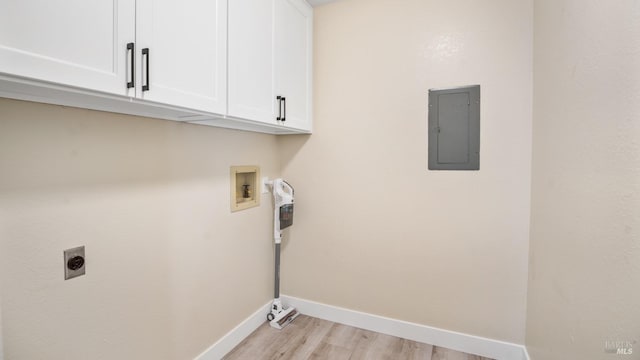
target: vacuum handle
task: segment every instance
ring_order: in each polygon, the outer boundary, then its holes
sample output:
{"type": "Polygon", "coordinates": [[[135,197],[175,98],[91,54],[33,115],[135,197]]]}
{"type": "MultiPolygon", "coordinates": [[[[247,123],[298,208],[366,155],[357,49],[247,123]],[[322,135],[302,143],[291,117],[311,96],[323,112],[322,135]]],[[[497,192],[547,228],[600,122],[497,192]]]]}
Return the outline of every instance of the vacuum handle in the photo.
{"type": "Polygon", "coordinates": [[[290,194],[292,197],[294,194],[294,189],[289,183],[284,180],[282,180],[282,189],[286,190],[286,193],[290,194]]]}

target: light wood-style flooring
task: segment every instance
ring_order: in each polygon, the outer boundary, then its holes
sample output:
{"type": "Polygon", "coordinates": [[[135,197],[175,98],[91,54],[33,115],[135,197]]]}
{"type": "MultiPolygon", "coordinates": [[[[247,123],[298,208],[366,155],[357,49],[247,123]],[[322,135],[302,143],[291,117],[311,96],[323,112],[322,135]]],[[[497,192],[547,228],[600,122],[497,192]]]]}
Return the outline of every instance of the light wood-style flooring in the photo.
{"type": "Polygon", "coordinates": [[[230,352],[224,359],[229,360],[303,359],[324,359],[331,360],[352,359],[375,360],[390,359],[451,360],[492,360],[486,358],[378,333],[301,315],[282,330],[273,329],[266,322],[230,352]]]}

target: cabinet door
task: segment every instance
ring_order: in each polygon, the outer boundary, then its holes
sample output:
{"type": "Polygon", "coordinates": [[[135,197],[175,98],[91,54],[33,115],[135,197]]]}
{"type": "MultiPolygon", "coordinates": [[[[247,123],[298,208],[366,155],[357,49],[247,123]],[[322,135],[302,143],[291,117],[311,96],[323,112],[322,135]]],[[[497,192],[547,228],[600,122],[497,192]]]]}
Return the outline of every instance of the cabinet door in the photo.
{"type": "Polygon", "coordinates": [[[284,96],[286,100],[286,121],[280,123],[298,129],[311,130],[311,82],[312,76],[311,72],[312,38],[312,9],[304,0],[276,0],[275,13],[275,83],[276,95],[284,96]]]}
{"type": "Polygon", "coordinates": [[[128,95],[127,84],[129,58],[126,44],[135,41],[135,6],[132,0],[0,0],[0,73],[35,79],[122,95],[128,95]]]}
{"type": "Polygon", "coordinates": [[[139,66],[137,96],[143,99],[198,110],[222,114],[226,114],[226,52],[227,0],[137,0],[137,57],[139,66]],[[148,49],[148,53],[143,56],[143,49],[148,49]]]}
{"type": "Polygon", "coordinates": [[[275,124],[276,97],[274,92],[273,39],[274,0],[233,0],[229,2],[228,32],[228,115],[235,117],[275,124]]]}

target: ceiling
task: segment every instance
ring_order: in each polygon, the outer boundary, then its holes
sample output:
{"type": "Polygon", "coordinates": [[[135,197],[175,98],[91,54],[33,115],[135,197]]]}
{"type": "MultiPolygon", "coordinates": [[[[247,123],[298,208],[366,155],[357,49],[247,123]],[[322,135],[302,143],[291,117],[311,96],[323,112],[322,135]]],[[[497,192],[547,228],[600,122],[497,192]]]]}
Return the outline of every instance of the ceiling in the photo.
{"type": "Polygon", "coordinates": [[[310,5],[314,7],[322,5],[328,3],[337,1],[339,0],[307,0],[307,1],[310,5]]]}

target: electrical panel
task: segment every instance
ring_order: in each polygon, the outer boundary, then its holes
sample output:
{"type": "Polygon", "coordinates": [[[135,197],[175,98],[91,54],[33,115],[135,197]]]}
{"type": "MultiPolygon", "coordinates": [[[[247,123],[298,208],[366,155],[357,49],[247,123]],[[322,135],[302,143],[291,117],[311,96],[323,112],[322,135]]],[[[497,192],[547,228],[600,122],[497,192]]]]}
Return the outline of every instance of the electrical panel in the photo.
{"type": "Polygon", "coordinates": [[[480,148],[480,85],[470,86],[446,89],[429,90],[429,112],[428,119],[429,125],[428,166],[429,170],[479,170],[480,148]]]}

